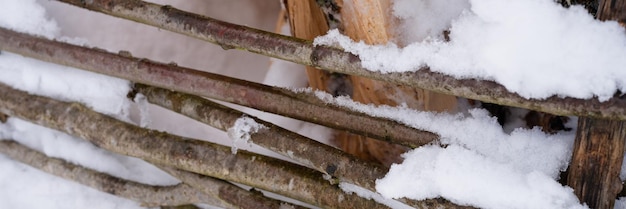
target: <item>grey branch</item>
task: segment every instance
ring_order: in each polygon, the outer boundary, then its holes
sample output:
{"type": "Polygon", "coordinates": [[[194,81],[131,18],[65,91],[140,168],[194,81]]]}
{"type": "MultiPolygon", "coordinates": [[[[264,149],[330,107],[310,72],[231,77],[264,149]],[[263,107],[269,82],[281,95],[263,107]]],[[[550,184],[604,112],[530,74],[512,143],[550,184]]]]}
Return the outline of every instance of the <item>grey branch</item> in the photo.
{"type": "Polygon", "coordinates": [[[286,89],[269,86],[182,67],[154,62],[146,59],[135,58],[127,54],[121,55],[111,53],[98,49],[82,47],[15,32],[4,28],[0,28],[0,49],[55,63],[74,67],[129,80],[136,82],[233,103],[256,109],[310,122],[362,135],[411,147],[417,147],[428,143],[438,138],[435,134],[429,132],[417,130],[388,119],[372,117],[365,114],[356,112],[344,107],[329,105],[324,102],[311,93],[296,93],[286,89]]]}
{"type": "Polygon", "coordinates": [[[142,159],[157,165],[168,166],[225,180],[239,183],[275,193],[311,204],[323,207],[342,208],[388,208],[372,200],[367,200],[359,197],[354,194],[346,194],[335,185],[331,184],[323,178],[323,174],[312,169],[267,157],[243,151],[239,151],[236,155],[231,153],[230,147],[220,145],[141,128],[93,111],[83,105],[76,103],[63,102],[39,96],[31,95],[25,92],[13,89],[0,83],[0,112],[10,116],[16,117],[70,134],[87,140],[104,149],[117,153],[142,159]]]}
{"type": "MultiPolygon", "coordinates": [[[[265,197],[261,192],[249,191],[241,188],[226,181],[174,168],[161,166],[160,168],[193,188],[219,200],[223,203],[223,207],[228,208],[253,209],[274,209],[283,207],[288,208],[299,209],[303,207],[272,199],[265,197]]],[[[214,204],[212,205],[221,206],[218,204],[214,204]]]]}
{"type": "Polygon", "coordinates": [[[186,184],[180,184],[172,186],[152,186],[126,180],[76,165],[57,158],[50,158],[39,152],[26,147],[10,140],[0,140],[0,152],[13,159],[46,172],[90,187],[107,193],[136,201],[142,203],[142,205],[150,207],[161,206],[175,206],[196,203],[204,203],[209,204],[215,202],[206,195],[194,189],[186,184]]]}
{"type": "MultiPolygon", "coordinates": [[[[344,152],[337,149],[289,131],[272,124],[250,116],[249,117],[269,128],[260,130],[258,132],[251,134],[251,141],[256,144],[293,159],[305,165],[332,176],[339,177],[340,181],[343,181],[355,184],[370,190],[375,191],[375,180],[384,177],[387,170],[379,165],[364,162],[344,152]]],[[[224,131],[233,126],[236,120],[244,115],[244,113],[210,101],[201,97],[175,92],[165,89],[138,84],[136,84],[134,89],[138,92],[146,96],[149,102],[171,110],[224,131]]]]}
{"type": "Polygon", "coordinates": [[[236,48],[297,63],[316,67],[335,72],[366,77],[397,84],[421,88],[441,93],[503,105],[518,107],[561,115],[572,115],[622,120],[626,120],[626,102],[623,98],[615,97],[605,102],[599,102],[597,98],[586,100],[554,96],[544,100],[532,99],[526,99],[514,93],[509,92],[504,86],[491,81],[468,79],[458,79],[438,73],[432,72],[426,67],[416,72],[408,73],[395,73],[383,74],[366,70],[361,65],[360,59],[356,56],[340,49],[322,46],[313,46],[311,42],[229,23],[176,9],[171,7],[134,0],[122,0],[118,1],[102,0],[83,1],[79,0],[58,0],[63,2],[95,11],[153,26],[179,33],[217,44],[226,49],[236,48]]]}

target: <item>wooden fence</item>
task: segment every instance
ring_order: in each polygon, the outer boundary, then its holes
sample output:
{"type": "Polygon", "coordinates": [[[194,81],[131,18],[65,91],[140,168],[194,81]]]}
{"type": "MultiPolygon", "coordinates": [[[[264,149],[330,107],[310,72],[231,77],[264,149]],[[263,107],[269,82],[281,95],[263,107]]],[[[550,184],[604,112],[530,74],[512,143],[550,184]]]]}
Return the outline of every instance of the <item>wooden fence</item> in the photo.
{"type": "MultiPolygon", "coordinates": [[[[93,111],[80,104],[60,101],[33,95],[0,84],[0,121],[5,121],[7,117],[16,117],[80,137],[110,151],[143,159],[156,165],[183,182],[174,186],[151,186],[117,178],[49,157],[11,141],[0,141],[0,151],[10,157],[50,173],[74,180],[105,192],[135,200],[150,206],[177,206],[198,203],[205,203],[227,208],[278,208],[288,204],[236,186],[228,182],[239,183],[326,208],[387,208],[377,202],[346,193],[337,187],[338,182],[348,182],[375,192],[375,180],[384,176],[387,170],[379,165],[363,161],[341,151],[260,120],[254,119],[269,128],[250,135],[254,143],[297,161],[299,165],[242,151],[233,156],[230,147],[223,146],[141,128],[93,111]],[[88,124],[102,124],[96,128],[88,124]]],[[[276,34],[228,23],[169,7],[141,1],[125,0],[58,0],[76,6],[172,31],[220,45],[225,49],[240,49],[334,72],[361,76],[401,85],[497,104],[518,107],[565,116],[578,116],[579,120],[573,157],[567,173],[567,185],[572,187],[579,198],[593,208],[612,208],[616,197],[624,195],[619,178],[626,140],[626,130],[623,122],[626,118],[626,99],[616,96],[607,101],[552,97],[544,100],[524,99],[494,82],[468,79],[460,80],[424,69],[413,73],[380,74],[362,68],[358,57],[336,48],[314,45],[309,41],[276,34]]],[[[311,93],[292,91],[168,64],[164,64],[132,56],[127,53],[113,53],[51,40],[0,28],[0,49],[38,59],[129,80],[135,83],[131,96],[137,93],[145,95],[150,102],[222,130],[229,129],[243,113],[209,101],[205,97],[245,106],[412,148],[418,147],[438,139],[436,134],[411,128],[394,121],[370,116],[324,102],[311,93]]],[[[621,18],[626,12],[626,0],[608,1],[598,1],[598,18],[603,20],[621,18]]],[[[466,208],[442,199],[433,199],[420,201],[401,199],[404,203],[419,208],[466,208]]]]}

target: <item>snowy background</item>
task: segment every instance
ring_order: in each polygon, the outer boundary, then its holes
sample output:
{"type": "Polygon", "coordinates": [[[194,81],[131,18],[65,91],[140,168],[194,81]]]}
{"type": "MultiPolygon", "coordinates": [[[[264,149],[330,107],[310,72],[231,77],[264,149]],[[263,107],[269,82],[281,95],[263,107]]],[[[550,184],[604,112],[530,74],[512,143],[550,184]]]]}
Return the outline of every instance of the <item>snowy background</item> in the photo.
{"type": "MultiPolygon", "coordinates": [[[[580,7],[564,8],[549,0],[395,0],[393,14],[401,20],[396,44],[372,47],[353,42],[335,32],[316,40],[317,44],[339,45],[363,58],[365,67],[379,71],[413,71],[426,64],[434,70],[458,77],[494,80],[504,85],[510,90],[528,98],[544,98],[552,95],[606,99],[619,90],[626,93],[626,32],[616,22],[597,22],[580,7]],[[443,42],[440,33],[450,29],[451,42],[443,42]]],[[[456,203],[484,208],[582,208],[571,189],[558,184],[558,175],[569,163],[575,130],[548,135],[537,129],[512,128],[505,132],[485,110],[473,109],[454,114],[421,112],[401,107],[376,107],[354,103],[346,98],[333,98],[327,94],[315,92],[327,102],[346,106],[377,116],[390,118],[413,127],[438,133],[442,138],[439,142],[406,152],[404,163],[394,166],[386,177],[377,181],[377,190],[383,195],[378,199],[405,197],[416,199],[443,197],[456,203]]],[[[125,50],[136,56],[222,74],[267,84],[300,88],[305,86],[303,67],[236,50],[225,51],[220,47],[176,34],[76,8],[52,1],[34,0],[0,0],[0,26],[16,30],[101,48],[114,52],[125,50]]],[[[30,59],[2,51],[0,58],[0,81],[23,90],[64,100],[83,102],[97,111],[179,135],[231,145],[231,141],[225,133],[147,104],[135,104],[125,99],[130,82],[30,59]]],[[[0,208],[141,208],[137,203],[112,196],[41,172],[0,155],[0,208]]],[[[176,184],[177,180],[139,160],[109,153],[79,139],[13,118],[0,126],[0,138],[10,138],[47,154],[124,178],[149,184],[164,185],[176,184]]],[[[155,1],[219,19],[274,32],[280,6],[278,1],[240,0],[227,1],[189,0],[155,1]]],[[[325,141],[330,137],[330,131],[325,128],[245,109],[251,113],[315,139],[325,141]]],[[[239,143],[239,149],[251,149],[271,155],[262,149],[239,143]]],[[[356,192],[360,191],[345,184],[341,188],[356,192]]],[[[626,208],[624,201],[618,201],[615,208],[626,208]]],[[[569,126],[576,126],[574,119],[569,126]]]]}

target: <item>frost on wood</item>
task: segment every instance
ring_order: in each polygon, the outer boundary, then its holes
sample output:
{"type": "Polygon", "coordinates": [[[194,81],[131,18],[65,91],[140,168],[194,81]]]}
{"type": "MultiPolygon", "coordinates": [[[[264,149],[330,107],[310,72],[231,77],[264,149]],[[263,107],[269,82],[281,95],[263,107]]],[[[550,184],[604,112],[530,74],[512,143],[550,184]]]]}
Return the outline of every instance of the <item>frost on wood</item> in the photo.
{"type": "Polygon", "coordinates": [[[234,141],[231,148],[231,152],[236,155],[238,148],[238,142],[249,143],[250,135],[255,133],[262,129],[268,129],[263,125],[258,123],[253,119],[247,116],[243,116],[235,121],[232,127],[228,128],[228,136],[234,141]]]}

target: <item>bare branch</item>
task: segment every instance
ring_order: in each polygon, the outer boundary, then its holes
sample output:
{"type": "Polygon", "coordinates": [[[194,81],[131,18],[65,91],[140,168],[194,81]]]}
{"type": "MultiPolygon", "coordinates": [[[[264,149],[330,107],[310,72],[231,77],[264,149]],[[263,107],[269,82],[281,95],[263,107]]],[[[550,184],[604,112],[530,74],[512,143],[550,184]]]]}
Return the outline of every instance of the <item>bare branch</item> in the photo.
{"type": "MultiPolygon", "coordinates": [[[[263,129],[251,134],[251,139],[254,143],[291,158],[305,165],[327,174],[338,177],[341,181],[345,181],[375,191],[375,180],[384,177],[386,169],[376,164],[367,163],[337,149],[289,131],[272,124],[253,117],[255,121],[269,128],[263,129]]],[[[165,89],[136,84],[134,89],[144,95],[150,102],[184,115],[219,129],[225,131],[234,124],[237,119],[245,114],[238,111],[215,103],[197,96],[179,93],[165,89]]]]}
{"type": "MultiPolygon", "coordinates": [[[[152,186],[126,180],[76,165],[57,158],[50,158],[41,153],[9,140],[0,140],[0,152],[11,158],[46,172],[90,187],[107,193],[140,202],[145,206],[151,207],[160,206],[175,206],[194,203],[198,203],[215,204],[217,201],[200,192],[197,191],[186,184],[180,184],[172,186],[152,186]]],[[[216,206],[225,206],[218,203],[216,206]]]]}
{"type": "Polygon", "coordinates": [[[25,92],[13,89],[0,83],[0,112],[74,135],[85,139],[104,149],[121,154],[136,157],[158,165],[168,166],[254,187],[275,193],[311,204],[323,207],[350,208],[387,208],[371,200],[365,200],[353,194],[346,194],[335,185],[331,185],[323,178],[321,173],[305,167],[263,156],[243,151],[239,151],[236,155],[231,153],[231,148],[207,142],[190,139],[161,132],[145,129],[119,121],[111,117],[95,112],[80,104],[63,102],[39,96],[30,95],[25,92]]]}
{"type": "Polygon", "coordinates": [[[554,96],[544,100],[526,99],[514,93],[508,92],[504,86],[491,81],[468,79],[455,79],[450,76],[432,72],[425,68],[413,73],[395,73],[383,74],[366,70],[361,65],[360,59],[354,55],[335,48],[320,46],[314,46],[308,41],[280,35],[247,27],[224,22],[199,15],[182,11],[171,7],[133,0],[94,0],[90,1],[74,0],[58,0],[66,3],[92,10],[150,25],[186,35],[220,45],[226,49],[235,48],[278,58],[335,72],[361,76],[407,86],[417,87],[428,90],[497,104],[518,107],[540,111],[558,115],[572,115],[622,120],[626,120],[626,100],[616,97],[604,102],[599,102],[596,98],[588,100],[569,98],[561,98],[554,96]]]}
{"type": "Polygon", "coordinates": [[[177,66],[158,63],[144,59],[135,58],[128,55],[123,56],[96,49],[77,46],[36,37],[0,28],[0,49],[59,64],[66,65],[150,85],[238,104],[256,109],[310,122],[382,140],[413,147],[417,147],[435,140],[438,136],[430,132],[420,131],[388,119],[372,117],[365,114],[356,112],[344,107],[328,105],[311,93],[296,93],[290,90],[245,81],[237,79],[177,66]]]}
{"type": "Polygon", "coordinates": [[[282,206],[289,206],[286,208],[291,208],[298,209],[303,207],[268,198],[264,196],[261,192],[248,191],[241,188],[228,182],[210,177],[170,167],[159,167],[163,170],[199,191],[201,191],[213,197],[217,197],[224,202],[234,208],[249,209],[272,209],[279,208],[282,206]]]}

